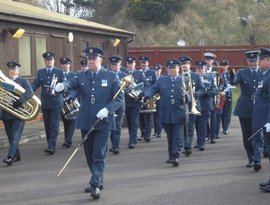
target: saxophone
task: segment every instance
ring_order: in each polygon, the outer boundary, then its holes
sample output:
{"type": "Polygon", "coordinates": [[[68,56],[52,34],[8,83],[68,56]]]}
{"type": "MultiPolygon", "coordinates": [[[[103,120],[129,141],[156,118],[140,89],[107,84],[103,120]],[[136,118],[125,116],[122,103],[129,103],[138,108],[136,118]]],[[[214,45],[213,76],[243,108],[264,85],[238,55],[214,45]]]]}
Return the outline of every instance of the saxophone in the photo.
{"type": "Polygon", "coordinates": [[[12,106],[14,101],[16,101],[25,91],[25,89],[18,84],[11,80],[7,77],[0,70],[0,108],[1,108],[7,112],[20,119],[26,121],[34,119],[38,114],[41,106],[41,102],[38,97],[34,95],[23,104],[23,106],[16,109],[12,106]]]}

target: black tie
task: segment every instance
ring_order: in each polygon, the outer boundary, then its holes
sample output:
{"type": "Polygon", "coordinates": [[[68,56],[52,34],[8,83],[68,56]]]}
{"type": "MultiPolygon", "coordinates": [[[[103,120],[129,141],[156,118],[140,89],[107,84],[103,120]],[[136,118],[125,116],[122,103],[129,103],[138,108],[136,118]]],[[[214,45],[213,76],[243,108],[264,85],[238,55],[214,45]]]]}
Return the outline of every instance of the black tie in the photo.
{"type": "Polygon", "coordinates": [[[50,74],[51,70],[49,69],[47,69],[47,73],[50,74]]]}
{"type": "Polygon", "coordinates": [[[256,71],[254,69],[253,74],[254,77],[256,75],[256,71]]]}
{"type": "Polygon", "coordinates": [[[93,80],[96,76],[96,73],[94,71],[92,74],[93,80]]]}

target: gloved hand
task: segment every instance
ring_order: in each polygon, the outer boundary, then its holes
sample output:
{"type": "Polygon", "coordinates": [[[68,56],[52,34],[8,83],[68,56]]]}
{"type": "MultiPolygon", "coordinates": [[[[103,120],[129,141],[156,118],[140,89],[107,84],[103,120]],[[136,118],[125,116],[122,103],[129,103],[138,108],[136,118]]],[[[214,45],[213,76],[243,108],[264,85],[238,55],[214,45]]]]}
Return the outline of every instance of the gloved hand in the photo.
{"type": "Polygon", "coordinates": [[[64,90],[64,84],[62,83],[57,83],[54,89],[56,93],[57,92],[60,92],[64,90]]]}
{"type": "Polygon", "coordinates": [[[146,96],[143,98],[143,102],[146,102],[150,100],[150,97],[146,96]]]}
{"type": "Polygon", "coordinates": [[[267,133],[269,133],[270,131],[270,123],[266,123],[264,126],[265,128],[267,133]]]}
{"type": "Polygon", "coordinates": [[[14,101],[12,107],[13,105],[13,108],[17,109],[22,106],[22,104],[18,99],[14,101]]]}
{"type": "Polygon", "coordinates": [[[100,119],[100,120],[104,120],[103,119],[108,117],[109,113],[108,109],[106,108],[101,109],[97,114],[96,117],[100,119]]]}

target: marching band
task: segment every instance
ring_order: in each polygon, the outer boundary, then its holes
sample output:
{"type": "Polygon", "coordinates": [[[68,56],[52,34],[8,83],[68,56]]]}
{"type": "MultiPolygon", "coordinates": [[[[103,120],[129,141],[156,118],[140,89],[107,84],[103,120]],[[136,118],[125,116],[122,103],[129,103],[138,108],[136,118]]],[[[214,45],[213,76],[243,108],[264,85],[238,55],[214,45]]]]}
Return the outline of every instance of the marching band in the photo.
{"type": "MultiPolygon", "coordinates": [[[[46,134],[47,144],[45,151],[49,156],[55,154],[60,118],[63,122],[65,133],[63,147],[70,148],[72,144],[75,127],[81,130],[82,143],[90,173],[89,185],[85,190],[94,199],[100,198],[100,192],[103,188],[103,175],[108,148],[108,144],[112,144],[109,151],[116,155],[120,153],[120,142],[123,119],[126,119],[129,136],[128,149],[134,149],[137,145],[137,141],[151,142],[151,136],[162,137],[162,128],[167,136],[168,150],[168,158],[166,162],[175,167],[179,167],[181,152],[187,157],[191,156],[193,148],[199,151],[207,151],[207,140],[211,144],[216,144],[221,129],[225,137],[229,132],[232,108],[232,90],[235,85],[239,85],[241,91],[234,112],[239,118],[244,144],[248,160],[246,167],[252,167],[256,172],[261,169],[261,155],[270,157],[270,116],[269,112],[270,80],[269,74],[270,62],[270,49],[264,49],[245,52],[248,66],[235,72],[230,66],[227,59],[221,60],[220,65],[214,66],[217,57],[214,53],[206,52],[203,60],[194,61],[195,68],[192,72],[192,59],[187,56],[182,56],[177,59],[168,59],[164,68],[165,72],[161,75],[162,66],[158,64],[152,68],[148,67],[151,59],[147,56],[139,56],[140,69],[136,68],[136,57],[130,56],[125,57],[126,67],[121,66],[122,56],[114,55],[109,58],[110,65],[108,69],[102,66],[104,52],[101,48],[89,47],[85,49],[86,58],[80,61],[82,68],[76,73],[70,71],[71,58],[65,57],[60,58],[61,69],[54,66],[55,53],[49,52],[43,53],[45,67],[37,71],[34,81],[31,85],[16,74],[14,81],[26,89],[25,94],[11,102],[11,106],[16,109],[23,108],[26,101],[33,96],[35,91],[41,86],[41,106],[46,134]],[[196,129],[197,141],[193,140],[195,133],[196,129]],[[140,127],[141,137],[137,136],[140,127]],[[124,81],[128,76],[129,82],[124,81]]],[[[14,116],[3,120],[10,145],[7,158],[3,160],[10,167],[12,163],[21,160],[18,146],[24,127],[24,121],[14,116]]],[[[9,70],[18,71],[20,66],[17,62],[8,62],[9,70]]],[[[270,180],[260,185],[261,190],[270,192],[270,180]]],[[[5,111],[5,115],[11,116],[13,115],[5,111]]]]}

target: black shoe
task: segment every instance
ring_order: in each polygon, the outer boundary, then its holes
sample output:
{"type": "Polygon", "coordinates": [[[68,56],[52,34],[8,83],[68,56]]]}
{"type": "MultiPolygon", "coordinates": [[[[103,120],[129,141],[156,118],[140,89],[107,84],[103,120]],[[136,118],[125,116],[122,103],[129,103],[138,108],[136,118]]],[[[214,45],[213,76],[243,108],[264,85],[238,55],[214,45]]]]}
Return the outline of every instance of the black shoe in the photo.
{"type": "Polygon", "coordinates": [[[260,162],[255,162],[254,166],[254,170],[257,171],[259,171],[261,169],[261,165],[260,162]]]}
{"type": "MultiPolygon", "coordinates": [[[[93,189],[93,186],[89,185],[91,186],[88,186],[86,189],[85,187],[85,191],[84,189],[85,193],[91,193],[93,189]]],[[[102,186],[101,184],[99,189],[102,190],[103,190],[103,184],[102,186]]]]}
{"type": "Polygon", "coordinates": [[[21,157],[14,157],[12,161],[15,162],[21,161],[21,157]]]}
{"type": "Polygon", "coordinates": [[[9,166],[11,166],[13,162],[13,159],[11,157],[8,157],[2,161],[7,164],[9,166]]]}
{"type": "Polygon", "coordinates": [[[143,140],[147,143],[148,143],[152,140],[149,138],[148,138],[143,140]]]}
{"type": "Polygon", "coordinates": [[[115,148],[114,148],[112,152],[114,152],[112,153],[116,155],[119,154],[119,149],[115,148]]]}
{"type": "Polygon", "coordinates": [[[199,147],[199,145],[195,145],[194,148],[194,149],[198,149],[199,147]]]}
{"type": "Polygon", "coordinates": [[[99,199],[100,197],[100,189],[97,187],[93,187],[90,195],[93,199],[99,199]]]}
{"type": "Polygon", "coordinates": [[[111,148],[110,147],[109,152],[113,152],[113,148],[111,148]]]}
{"type": "Polygon", "coordinates": [[[220,137],[218,135],[214,138],[216,139],[220,139],[220,137]]]}
{"type": "Polygon", "coordinates": [[[262,183],[259,184],[260,187],[263,187],[270,186],[270,179],[269,181],[262,183]]]}
{"type": "Polygon", "coordinates": [[[179,165],[179,161],[177,157],[176,159],[172,160],[171,161],[171,162],[174,167],[178,167],[179,165]]]}
{"type": "Polygon", "coordinates": [[[217,142],[215,140],[211,139],[210,142],[211,144],[215,144],[217,142]]]}
{"type": "Polygon", "coordinates": [[[267,192],[270,192],[270,184],[269,186],[261,187],[260,186],[260,190],[267,192]]]}
{"type": "Polygon", "coordinates": [[[204,146],[200,146],[202,147],[199,147],[199,151],[205,151],[205,147],[204,146]]]}
{"type": "Polygon", "coordinates": [[[135,147],[135,145],[134,144],[130,144],[129,147],[129,149],[134,149],[135,147]]]}
{"type": "Polygon", "coordinates": [[[65,142],[61,145],[64,147],[69,148],[71,147],[71,143],[65,142]]]}
{"type": "Polygon", "coordinates": [[[171,163],[172,161],[173,160],[169,159],[165,162],[167,163],[171,163]]]}
{"type": "Polygon", "coordinates": [[[161,138],[161,135],[159,134],[155,137],[160,138],[161,138]]]}
{"type": "Polygon", "coordinates": [[[143,141],[144,139],[144,137],[141,137],[136,139],[139,141],[143,141]]]}
{"type": "Polygon", "coordinates": [[[223,134],[227,135],[228,134],[228,130],[223,130],[223,134]]]}
{"type": "Polygon", "coordinates": [[[157,136],[157,133],[155,133],[151,136],[157,136]]]}
{"type": "Polygon", "coordinates": [[[48,149],[50,148],[46,149],[45,148],[44,152],[49,154],[52,155],[56,152],[55,151],[54,149],[48,149]]]}
{"type": "Polygon", "coordinates": [[[189,156],[193,153],[192,152],[190,149],[186,149],[184,154],[186,155],[184,156],[189,156]]]}
{"type": "Polygon", "coordinates": [[[245,166],[248,168],[254,167],[254,162],[250,162],[245,166]]]}

